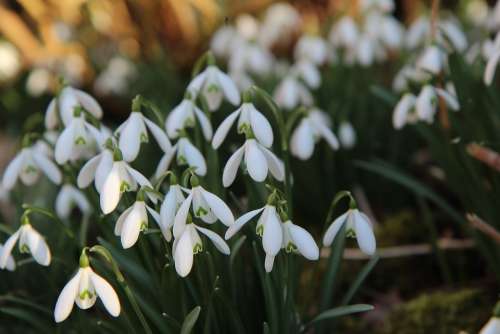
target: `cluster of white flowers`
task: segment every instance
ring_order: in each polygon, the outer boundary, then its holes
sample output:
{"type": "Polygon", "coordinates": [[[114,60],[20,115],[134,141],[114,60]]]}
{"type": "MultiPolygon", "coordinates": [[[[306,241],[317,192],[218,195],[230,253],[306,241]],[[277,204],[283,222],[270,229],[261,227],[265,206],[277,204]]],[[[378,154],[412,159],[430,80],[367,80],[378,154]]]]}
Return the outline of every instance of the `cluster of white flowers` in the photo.
{"type": "MultiPolygon", "coordinates": [[[[206,57],[206,68],[194,77],[188,86],[183,100],[169,113],[163,127],[148,117],[142,111],[153,110],[150,103],[139,96],[134,99],[129,117],[113,132],[102,124],[103,111],[95,99],[83,91],[65,85],[50,103],[45,114],[46,133],[41,138],[28,133],[23,141],[23,148],[6,169],[2,183],[3,189],[12,190],[19,179],[28,187],[36,183],[41,171],[54,183],[61,186],[54,205],[57,216],[63,220],[69,219],[75,207],[87,218],[99,209],[92,206],[87,194],[81,190],[93,184],[99,197],[100,210],[106,215],[118,210],[122,210],[114,226],[114,234],[119,238],[123,248],[128,249],[136,244],[142,231],[149,229],[149,216],[157,224],[165,240],[172,243],[172,253],[176,271],[183,278],[192,271],[194,255],[204,250],[204,236],[223,254],[230,255],[230,247],[217,233],[203,226],[219,221],[228,228],[224,238],[228,239],[259,213],[256,231],[262,238],[262,244],[265,254],[265,269],[269,273],[280,249],[301,254],[309,260],[319,260],[319,249],[311,234],[290,221],[286,198],[276,189],[269,195],[266,206],[242,215],[236,221],[230,208],[221,198],[206,189],[199,179],[207,174],[207,165],[202,150],[190,141],[190,129],[197,126],[214,149],[219,149],[233,125],[237,121],[237,132],[245,136],[245,142],[227,161],[222,177],[222,185],[227,188],[233,183],[241,165],[255,182],[263,182],[271,175],[277,182],[284,182],[288,173],[282,161],[273,151],[274,134],[272,126],[264,114],[251,102],[257,92],[252,90],[241,94],[233,80],[216,66],[213,58],[209,53],[206,57]],[[142,144],[149,142],[152,136],[163,155],[153,176],[149,179],[131,165],[141,155],[142,144]],[[218,110],[223,100],[239,107],[225,118],[214,133],[209,114],[218,110]],[[122,199],[125,192],[135,192],[136,200],[127,209],[122,199]],[[76,180],[65,174],[70,166],[80,168],[76,180]],[[162,183],[169,179],[166,193],[162,193],[162,183]],[[175,172],[182,173],[182,186],[178,181],[175,172]],[[208,110],[200,108],[198,102],[208,110]]],[[[120,303],[112,286],[90,268],[85,246],[80,259],[80,268],[61,292],[54,311],[55,321],[60,322],[68,317],[75,302],[82,309],[90,308],[99,296],[110,315],[119,316],[120,303]]],[[[334,150],[340,145],[330,129],[326,114],[314,108],[303,109],[303,117],[291,137],[291,152],[303,160],[312,156],[315,140],[322,136],[334,150]]],[[[51,261],[51,253],[47,242],[33,227],[26,211],[19,230],[10,236],[0,250],[0,268],[15,269],[15,261],[11,254],[14,246],[18,241],[20,253],[30,253],[38,264],[48,266],[51,261]]],[[[324,245],[329,246],[341,226],[347,221],[347,236],[357,236],[361,250],[369,254],[375,253],[375,240],[370,222],[356,210],[333,222],[326,235],[324,245]]]]}

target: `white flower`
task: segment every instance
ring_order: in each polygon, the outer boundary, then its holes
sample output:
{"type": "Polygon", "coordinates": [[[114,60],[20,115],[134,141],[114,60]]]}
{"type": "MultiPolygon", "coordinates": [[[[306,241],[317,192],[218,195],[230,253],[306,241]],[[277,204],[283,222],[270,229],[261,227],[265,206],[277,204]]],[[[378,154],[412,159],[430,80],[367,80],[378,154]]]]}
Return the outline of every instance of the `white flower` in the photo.
{"type": "Polygon", "coordinates": [[[145,204],[144,199],[135,201],[135,203],[121,214],[115,224],[114,234],[121,237],[121,243],[123,248],[126,249],[132,247],[137,242],[140,232],[148,228],[148,212],[160,227],[160,215],[152,208],[145,204]]]}
{"type": "Polygon", "coordinates": [[[445,53],[436,45],[431,45],[426,48],[419,58],[416,63],[417,68],[431,73],[435,75],[439,74],[445,67],[446,57],[445,53]]]}
{"type": "Polygon", "coordinates": [[[66,219],[70,216],[71,212],[76,205],[84,216],[88,216],[92,212],[92,208],[90,204],[84,194],[77,188],[70,184],[64,184],[61,188],[56,198],[55,205],[55,210],[59,218],[66,219]]]}
{"type": "Polygon", "coordinates": [[[338,129],[339,139],[341,144],[343,148],[350,149],[354,147],[356,143],[356,134],[355,130],[350,122],[346,121],[343,121],[339,126],[339,131],[338,129]]]}
{"type": "MultiPolygon", "coordinates": [[[[16,264],[14,260],[14,259],[10,253],[7,257],[7,259],[6,263],[5,268],[10,271],[14,271],[16,268],[16,264]]],[[[2,254],[4,247],[4,245],[0,244],[0,255],[2,254]]]]}
{"type": "Polygon", "coordinates": [[[239,38],[238,34],[235,28],[227,25],[223,25],[215,32],[211,40],[210,44],[210,48],[216,56],[223,57],[227,57],[231,54],[232,50],[232,44],[235,40],[239,38]]]}
{"type": "Polygon", "coordinates": [[[202,186],[198,185],[189,190],[187,189],[184,190],[189,194],[180,206],[174,218],[173,233],[176,239],[184,229],[188,220],[189,210],[192,206],[194,216],[209,224],[215,223],[219,219],[225,226],[231,226],[234,222],[234,217],[228,206],[218,197],[214,194],[205,190],[202,186]]]}
{"type": "Polygon", "coordinates": [[[360,35],[360,37],[356,46],[355,50],[354,50],[356,58],[359,64],[363,66],[370,66],[373,64],[376,54],[376,41],[372,37],[367,34],[360,35]]]}
{"type": "MultiPolygon", "coordinates": [[[[142,186],[148,186],[153,188],[150,182],[139,172],[128,165],[128,163],[122,160],[113,161],[111,168],[103,179],[103,182],[100,194],[100,205],[104,214],[109,214],[116,208],[120,200],[122,193],[126,191],[135,191],[139,185],[142,186]]],[[[157,202],[157,198],[148,192],[148,195],[155,204],[157,202]]]]}
{"type": "Polygon", "coordinates": [[[313,98],[311,94],[307,88],[293,75],[286,75],[276,88],[274,92],[274,99],[279,106],[286,109],[292,109],[300,105],[308,106],[312,104],[313,98]]]}
{"type": "Polygon", "coordinates": [[[407,48],[414,49],[423,44],[427,37],[430,31],[430,22],[429,17],[421,16],[412,23],[406,33],[405,39],[407,48]]]}
{"type": "Polygon", "coordinates": [[[247,72],[262,76],[268,75],[272,68],[274,59],[270,51],[253,42],[249,42],[244,40],[240,40],[232,44],[233,49],[228,62],[228,68],[230,73],[239,72],[247,72]]]}
{"type": "Polygon", "coordinates": [[[205,139],[209,141],[212,137],[213,130],[210,122],[207,116],[198,108],[190,97],[187,97],[169,113],[165,123],[166,132],[170,138],[174,139],[178,137],[180,132],[186,128],[195,126],[197,120],[198,121],[205,139]]]}
{"type": "Polygon", "coordinates": [[[28,186],[33,185],[39,178],[41,172],[43,172],[50,180],[56,184],[60,184],[62,179],[62,175],[56,164],[43,152],[35,146],[23,148],[8,165],[4,173],[2,183],[3,187],[7,190],[11,190],[15,185],[18,179],[21,179],[22,183],[28,186]]]}
{"type": "Polygon", "coordinates": [[[329,127],[330,120],[325,113],[317,109],[311,109],[301,121],[294,131],[291,137],[290,146],[291,153],[295,156],[303,160],[309,159],[313,153],[315,144],[320,138],[324,138],[333,150],[337,150],[339,146],[338,140],[329,127]]]}
{"type": "Polygon", "coordinates": [[[244,72],[245,71],[231,71],[230,70],[229,75],[236,85],[240,91],[240,92],[244,92],[251,88],[251,86],[255,83],[249,74],[244,72]]]}
{"type": "Polygon", "coordinates": [[[299,77],[311,88],[318,88],[321,83],[321,75],[318,69],[313,63],[306,59],[301,59],[295,63],[291,69],[291,73],[295,73],[299,77]]]}
{"type": "Polygon", "coordinates": [[[58,164],[64,164],[70,160],[76,160],[84,156],[97,140],[99,140],[100,134],[99,130],[92,125],[86,122],[82,113],[78,116],[75,116],[70,120],[68,125],[62,132],[58,138],[55,145],[55,159],[58,164]]]}
{"type": "Polygon", "coordinates": [[[155,174],[155,179],[157,179],[164,173],[168,170],[171,163],[174,157],[176,157],[176,161],[179,166],[187,165],[190,167],[194,168],[194,171],[197,175],[202,176],[206,175],[207,171],[207,167],[205,159],[200,151],[190,142],[188,138],[182,136],[178,141],[171,150],[166,152],[158,164],[155,174]]]}
{"type": "Polygon", "coordinates": [[[353,48],[359,39],[359,35],[358,28],[355,22],[352,17],[348,16],[343,16],[338,22],[333,25],[330,31],[329,35],[329,39],[332,44],[337,47],[343,47],[347,49],[353,48]]]}
{"type": "Polygon", "coordinates": [[[78,175],[77,180],[77,184],[79,188],[86,188],[94,181],[95,186],[97,191],[100,193],[101,189],[106,177],[111,169],[113,165],[113,154],[110,150],[105,148],[102,152],[97,155],[86,162],[81,169],[78,175]]]}
{"type": "Polygon", "coordinates": [[[237,127],[238,133],[244,133],[249,130],[250,130],[259,142],[266,147],[271,147],[273,142],[273,133],[271,125],[263,114],[256,109],[252,103],[244,102],[241,107],[229,115],[219,126],[214,135],[212,142],[212,146],[214,149],[218,149],[226,137],[231,127],[238,117],[238,122],[237,127]]]}
{"type": "Polygon", "coordinates": [[[51,261],[51,252],[44,238],[28,223],[22,223],[21,227],[7,239],[0,254],[0,269],[6,268],[9,264],[11,253],[17,241],[19,240],[19,249],[20,253],[26,253],[31,254],[35,261],[42,266],[48,266],[51,261]]]}
{"type": "Polygon", "coordinates": [[[319,249],[311,234],[301,227],[292,223],[289,219],[287,221],[281,224],[283,235],[283,239],[282,248],[286,250],[286,252],[297,252],[309,260],[319,260],[319,249]]]}
{"type": "Polygon", "coordinates": [[[165,196],[160,209],[160,228],[163,235],[167,241],[170,241],[172,236],[171,229],[173,226],[175,217],[179,208],[185,199],[180,186],[177,184],[175,184],[170,186],[169,190],[165,196]]]}
{"type": "Polygon", "coordinates": [[[410,93],[405,93],[401,98],[397,104],[394,110],[393,115],[393,125],[395,129],[399,129],[403,128],[406,124],[411,123],[409,124],[416,123],[418,119],[416,113],[415,109],[416,97],[410,93]]]}
{"type": "Polygon", "coordinates": [[[325,40],[318,36],[304,35],[300,37],[295,46],[294,52],[294,56],[296,60],[307,60],[311,62],[316,65],[322,65],[326,60],[328,52],[327,46],[325,40]]]}
{"type": "Polygon", "coordinates": [[[193,222],[185,225],[180,229],[178,230],[176,234],[174,229],[174,234],[175,238],[172,250],[175,264],[175,268],[178,274],[182,277],[186,277],[190,272],[192,268],[194,255],[202,251],[203,249],[203,244],[198,232],[200,232],[210,239],[218,251],[226,255],[230,255],[230,249],[226,242],[216,233],[208,229],[197,226],[193,222]]]}
{"type": "Polygon", "coordinates": [[[160,147],[165,152],[171,151],[171,144],[165,132],[157,125],[148,119],[140,112],[131,112],[129,117],[115,132],[120,135],[118,145],[123,155],[124,160],[129,162],[136,159],[140,150],[141,142],[148,142],[148,137],[147,128],[150,131],[160,147]]]}
{"type": "Polygon", "coordinates": [[[491,317],[490,319],[483,327],[480,331],[479,334],[496,334],[500,333],[500,318],[498,317],[491,317]]]}
{"type": "Polygon", "coordinates": [[[270,6],[266,11],[265,16],[261,24],[259,33],[257,37],[258,41],[263,45],[268,48],[277,43],[281,42],[287,43],[294,35],[294,34],[299,28],[301,24],[301,17],[295,8],[288,3],[282,2],[278,2],[270,6]]]}
{"type": "Polygon", "coordinates": [[[459,26],[457,22],[450,20],[446,20],[439,23],[439,27],[442,33],[445,43],[451,44],[451,47],[459,52],[464,52],[467,48],[468,45],[466,36],[459,26]]]}
{"type": "Polygon", "coordinates": [[[434,119],[434,116],[437,110],[438,96],[440,96],[450,108],[455,111],[459,109],[459,104],[457,98],[452,93],[440,88],[437,88],[430,85],[425,85],[422,89],[419,95],[416,100],[415,107],[417,115],[419,120],[429,122],[427,123],[432,123],[434,119]]]}
{"type": "Polygon", "coordinates": [[[58,298],[54,311],[54,318],[57,323],[64,321],[70,314],[75,303],[80,308],[85,310],[91,307],[95,304],[97,297],[99,297],[106,309],[112,316],[117,317],[120,313],[120,303],[117,295],[113,288],[105,279],[94,272],[87,263],[88,266],[80,267],[77,272],[65,286],[58,298]]]}
{"type": "Polygon", "coordinates": [[[346,237],[356,237],[360,249],[367,255],[374,255],[376,248],[376,242],[370,221],[368,217],[357,209],[349,209],[348,211],[334,220],[325,233],[323,240],[324,247],[329,247],[333,242],[336,236],[344,224],[346,224],[346,237]]]}
{"type": "Polygon", "coordinates": [[[219,69],[214,65],[209,65],[206,69],[197,75],[190,83],[187,89],[189,92],[193,93],[194,98],[200,93],[204,96],[208,104],[209,109],[212,111],[218,109],[224,96],[230,103],[237,106],[240,102],[240,94],[236,86],[230,77],[219,69]]]}
{"type": "Polygon", "coordinates": [[[383,16],[378,23],[380,24],[378,31],[379,32],[378,37],[388,48],[395,49],[400,48],[403,40],[404,33],[403,28],[401,24],[398,20],[391,16],[383,16]]]}
{"type": "Polygon", "coordinates": [[[51,130],[56,128],[60,124],[59,115],[60,115],[63,125],[68,126],[74,116],[74,111],[75,107],[82,107],[94,117],[98,119],[102,118],[103,113],[101,107],[93,97],[85,92],[66,85],[61,91],[58,97],[52,99],[47,108],[45,116],[45,125],[47,129],[51,130]]]}
{"type": "Polygon", "coordinates": [[[233,154],[228,160],[224,168],[223,175],[223,183],[224,187],[228,187],[233,183],[240,165],[244,156],[244,163],[249,174],[252,179],[258,182],[264,181],[267,177],[269,170],[274,178],[279,181],[284,181],[284,166],[282,161],[278,158],[268,149],[254,139],[247,139],[243,145],[237,150],[233,154]]]}

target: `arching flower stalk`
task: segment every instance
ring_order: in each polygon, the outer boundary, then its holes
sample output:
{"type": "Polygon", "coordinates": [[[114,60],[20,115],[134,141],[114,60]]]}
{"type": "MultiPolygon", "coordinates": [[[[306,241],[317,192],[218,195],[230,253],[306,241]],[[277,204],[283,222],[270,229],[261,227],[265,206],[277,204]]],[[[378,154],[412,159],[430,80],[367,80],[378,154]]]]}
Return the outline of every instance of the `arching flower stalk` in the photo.
{"type": "Polygon", "coordinates": [[[0,269],[6,268],[9,264],[11,258],[11,254],[15,245],[19,240],[19,249],[20,253],[30,254],[37,263],[43,266],[48,266],[51,261],[51,252],[44,238],[32,226],[27,215],[23,215],[21,219],[21,225],[18,230],[7,239],[0,253],[0,269]]]}
{"type": "Polygon", "coordinates": [[[54,318],[57,323],[61,322],[67,319],[71,312],[75,303],[81,309],[85,310],[91,308],[99,297],[109,314],[115,317],[119,316],[121,309],[119,298],[111,285],[102,277],[94,272],[90,266],[86,248],[84,248],[80,257],[79,268],[75,275],[71,279],[64,287],[59,296],[54,311],[54,318]]]}
{"type": "Polygon", "coordinates": [[[312,108],[310,109],[305,109],[305,115],[292,134],[290,144],[291,153],[295,156],[303,160],[309,159],[313,153],[315,144],[320,138],[324,138],[332,149],[336,151],[339,147],[339,143],[338,140],[330,128],[331,124],[331,121],[327,114],[316,108],[312,108]]]}
{"type": "Polygon", "coordinates": [[[85,92],[66,85],[61,91],[58,96],[52,99],[47,108],[45,116],[45,127],[49,130],[55,130],[60,124],[62,119],[63,126],[65,127],[69,125],[74,117],[74,112],[75,108],[82,108],[88,112],[93,117],[97,119],[101,119],[103,114],[102,109],[96,100],[92,96],[85,92]]]}
{"type": "Polygon", "coordinates": [[[23,147],[21,150],[8,165],[3,175],[2,184],[6,190],[11,190],[17,182],[19,178],[23,184],[27,186],[31,186],[37,182],[42,171],[54,184],[60,184],[62,180],[62,175],[56,164],[51,159],[47,154],[50,154],[38,145],[31,145],[31,137],[29,133],[23,140],[23,147]]]}
{"type": "Polygon", "coordinates": [[[141,112],[142,97],[138,96],[132,101],[132,111],[126,121],[120,125],[115,132],[119,137],[118,145],[123,155],[123,159],[128,162],[134,161],[139,154],[141,143],[146,143],[149,141],[148,130],[149,130],[162,150],[164,152],[168,152],[173,148],[164,130],[143,115],[141,112]]]}

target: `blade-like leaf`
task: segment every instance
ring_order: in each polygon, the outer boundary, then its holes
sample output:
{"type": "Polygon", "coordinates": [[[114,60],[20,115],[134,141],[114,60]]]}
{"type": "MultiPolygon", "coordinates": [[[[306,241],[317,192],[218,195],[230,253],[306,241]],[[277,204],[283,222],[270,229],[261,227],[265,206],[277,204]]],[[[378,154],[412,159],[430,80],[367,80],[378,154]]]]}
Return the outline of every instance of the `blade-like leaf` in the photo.
{"type": "Polygon", "coordinates": [[[311,324],[317,322],[335,318],[341,316],[357,313],[369,311],[373,310],[375,308],[371,305],[365,304],[354,304],[356,305],[343,306],[327,310],[323,312],[317,316],[310,322],[311,324]]]}
{"type": "Polygon", "coordinates": [[[191,333],[194,327],[199,316],[201,310],[201,306],[197,306],[188,314],[184,320],[184,321],[181,328],[181,334],[187,334],[191,333]]]}

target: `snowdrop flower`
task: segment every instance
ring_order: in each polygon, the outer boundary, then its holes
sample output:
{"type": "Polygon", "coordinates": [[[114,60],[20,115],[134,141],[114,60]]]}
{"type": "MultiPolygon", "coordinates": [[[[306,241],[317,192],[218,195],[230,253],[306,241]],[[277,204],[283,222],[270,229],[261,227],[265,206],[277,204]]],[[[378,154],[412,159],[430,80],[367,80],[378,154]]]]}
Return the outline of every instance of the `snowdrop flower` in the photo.
{"type": "Polygon", "coordinates": [[[302,119],[292,134],[290,142],[290,150],[293,155],[303,160],[309,159],[313,154],[315,143],[321,138],[325,139],[333,150],[337,150],[339,146],[338,140],[329,127],[330,121],[327,115],[323,112],[315,108],[314,108],[307,111],[307,115],[302,119]]]}
{"type": "Polygon", "coordinates": [[[435,75],[439,74],[443,70],[445,66],[446,57],[444,52],[436,45],[431,45],[426,48],[423,53],[419,58],[416,63],[417,68],[431,73],[435,75]]]}
{"type": "Polygon", "coordinates": [[[197,121],[201,128],[203,135],[207,141],[211,140],[213,131],[211,124],[207,116],[195,104],[191,97],[189,92],[188,92],[182,102],[173,109],[169,114],[166,120],[165,125],[166,131],[169,137],[173,139],[178,138],[180,133],[185,129],[189,127],[194,127],[197,121]]]}
{"type": "MultiPolygon", "coordinates": [[[[116,150],[113,159],[114,157],[111,167],[107,173],[107,175],[103,177],[103,182],[100,194],[100,205],[104,214],[109,214],[116,208],[121,198],[123,192],[128,191],[134,191],[137,189],[138,185],[153,188],[151,184],[141,173],[129,166],[129,164],[122,159],[120,150],[116,150]]],[[[157,198],[148,193],[148,195],[156,205],[157,198]]]]}
{"type": "Polygon", "coordinates": [[[339,139],[341,144],[343,148],[348,149],[350,149],[354,147],[356,143],[356,133],[351,123],[347,121],[343,121],[339,126],[339,139]]]}
{"type": "Polygon", "coordinates": [[[432,123],[434,119],[434,116],[437,110],[438,96],[440,96],[450,108],[455,111],[459,109],[459,105],[457,100],[455,96],[451,93],[443,89],[434,87],[430,85],[425,85],[422,89],[419,95],[416,100],[415,107],[418,118],[423,121],[427,121],[428,123],[432,123]]]}
{"type": "Polygon", "coordinates": [[[247,91],[254,84],[254,80],[247,73],[243,71],[231,71],[230,70],[229,75],[236,85],[240,91],[241,92],[247,91]]]}
{"type": "Polygon", "coordinates": [[[64,321],[70,314],[75,303],[80,309],[87,310],[95,304],[97,297],[99,297],[107,311],[114,317],[118,317],[121,309],[120,303],[117,295],[114,289],[105,279],[94,272],[90,266],[85,254],[82,254],[80,261],[80,266],[77,272],[64,287],[59,296],[54,311],[54,318],[57,323],[64,321]]]}
{"type": "Polygon", "coordinates": [[[173,246],[173,255],[175,264],[175,268],[180,277],[186,277],[190,272],[193,265],[194,255],[201,252],[203,249],[203,243],[198,232],[200,232],[204,235],[209,238],[216,248],[217,250],[226,255],[230,255],[230,249],[226,242],[216,233],[208,229],[200,227],[191,222],[184,225],[176,231],[174,228],[174,234],[175,238],[173,246]]]}
{"type": "Polygon", "coordinates": [[[295,59],[300,60],[307,60],[311,62],[316,65],[320,65],[324,63],[327,57],[328,51],[326,43],[321,37],[317,36],[307,35],[303,35],[297,42],[295,46],[294,53],[295,59]]]}
{"type": "Polygon", "coordinates": [[[266,11],[265,16],[261,24],[259,33],[257,37],[259,43],[268,48],[277,43],[280,42],[288,43],[300,26],[301,20],[300,16],[296,9],[290,4],[283,2],[279,2],[270,6],[266,11]]]}
{"type": "Polygon", "coordinates": [[[74,110],[76,106],[84,109],[90,113],[94,117],[101,120],[103,113],[101,108],[98,103],[92,96],[85,92],[66,85],[61,91],[58,97],[53,98],[49,104],[45,116],[45,125],[48,130],[54,129],[60,124],[59,115],[64,126],[68,126],[74,116],[74,110]]]}
{"type": "Polygon", "coordinates": [[[445,42],[451,46],[451,47],[459,52],[464,52],[468,46],[467,39],[464,33],[461,29],[456,22],[449,20],[439,22],[439,27],[441,31],[445,42]]]}
{"type": "Polygon", "coordinates": [[[191,179],[192,189],[186,189],[185,191],[189,194],[182,203],[177,212],[174,219],[173,231],[174,237],[178,237],[186,224],[191,206],[195,217],[200,219],[206,223],[211,224],[219,220],[226,226],[231,226],[234,222],[234,217],[228,206],[218,197],[214,193],[209,192],[199,185],[198,180],[196,176],[192,176],[191,179]]]}
{"type": "Polygon", "coordinates": [[[494,316],[489,319],[489,320],[482,328],[479,333],[480,334],[493,334],[500,333],[500,317],[494,317],[494,316]]]}
{"type": "Polygon", "coordinates": [[[300,105],[309,106],[313,103],[313,98],[311,94],[307,88],[300,82],[296,76],[292,75],[287,75],[279,84],[276,88],[274,92],[274,99],[279,106],[286,109],[292,109],[300,105]]]}
{"type": "Polygon", "coordinates": [[[148,119],[139,111],[132,111],[129,117],[116,131],[119,136],[118,146],[122,152],[124,160],[129,162],[135,160],[139,154],[141,143],[147,143],[149,139],[148,138],[147,128],[150,131],[160,147],[165,153],[171,150],[172,146],[165,132],[157,125],[148,119]]]}
{"type": "Polygon", "coordinates": [[[376,54],[375,45],[376,41],[370,36],[366,34],[360,36],[354,52],[355,52],[355,56],[359,64],[363,66],[370,66],[373,64],[376,54]]]}
{"type": "Polygon", "coordinates": [[[78,175],[77,179],[77,183],[78,187],[82,189],[87,187],[94,181],[95,186],[97,191],[100,193],[106,177],[111,169],[113,165],[113,153],[110,149],[105,147],[100,153],[86,162],[81,169],[78,175]]]}
{"type": "Polygon", "coordinates": [[[314,89],[319,87],[321,83],[321,75],[319,70],[313,63],[306,59],[303,59],[296,62],[292,67],[290,71],[302,79],[309,87],[314,89]]]}
{"type": "MultiPolygon", "coordinates": [[[[11,254],[9,254],[6,261],[5,268],[10,271],[14,271],[16,268],[16,264],[14,260],[14,259],[11,254]]],[[[0,257],[2,253],[4,248],[4,245],[0,244],[0,257]]]]}
{"type": "Polygon", "coordinates": [[[402,97],[397,104],[394,110],[393,115],[393,124],[394,128],[398,130],[402,128],[407,124],[411,124],[416,123],[418,119],[415,108],[416,101],[416,97],[411,93],[405,93],[402,97]]]}
{"type": "Polygon", "coordinates": [[[174,220],[180,206],[186,200],[182,192],[180,185],[176,184],[171,184],[169,189],[162,203],[160,210],[160,228],[164,237],[168,241],[170,241],[172,237],[171,229],[174,224],[174,220]]]}
{"type": "Polygon", "coordinates": [[[251,138],[246,140],[244,144],[239,149],[234,152],[225,165],[223,173],[223,183],[224,187],[229,187],[234,182],[238,170],[243,158],[247,170],[251,178],[257,182],[263,182],[267,177],[269,170],[274,178],[280,182],[284,180],[284,166],[282,161],[278,158],[272,152],[257,141],[256,139],[251,138]]]}
{"type": "Polygon", "coordinates": [[[90,204],[84,194],[77,188],[70,184],[64,184],[58,194],[56,198],[55,205],[55,210],[58,217],[63,220],[69,218],[71,212],[75,206],[81,211],[84,216],[88,216],[92,212],[92,208],[90,204]]]}
{"type": "Polygon", "coordinates": [[[42,171],[54,184],[60,184],[62,179],[62,175],[56,164],[41,150],[34,146],[30,147],[24,147],[8,165],[3,175],[2,184],[6,190],[10,190],[16,185],[18,178],[25,186],[31,186],[38,180],[42,171]]]}
{"type": "Polygon", "coordinates": [[[212,142],[212,146],[214,149],[218,149],[226,137],[231,127],[238,117],[237,129],[238,133],[246,133],[249,131],[253,134],[259,143],[268,148],[272,147],[273,141],[273,133],[272,128],[269,122],[263,114],[255,108],[253,104],[249,102],[243,102],[240,108],[239,108],[228,116],[219,126],[214,135],[212,142]]]}
{"type": "Polygon", "coordinates": [[[249,72],[261,76],[267,75],[271,71],[274,59],[270,51],[253,42],[241,41],[232,45],[234,49],[229,59],[228,64],[229,72],[249,72]]]}
{"type": "Polygon", "coordinates": [[[178,166],[188,165],[189,167],[194,168],[194,173],[200,176],[206,175],[207,171],[207,167],[205,159],[200,151],[191,143],[187,137],[181,137],[171,150],[166,152],[158,164],[154,177],[157,179],[168,170],[173,159],[175,157],[178,166]]]}
{"type": "Polygon", "coordinates": [[[344,224],[346,224],[346,237],[356,237],[358,245],[362,252],[368,255],[374,255],[376,248],[376,242],[370,221],[368,217],[357,209],[349,209],[347,212],[337,218],[333,222],[328,228],[323,239],[323,243],[325,247],[329,247],[333,242],[336,236],[344,224]]]}
{"type": "Polygon", "coordinates": [[[115,225],[114,234],[121,237],[121,243],[123,248],[126,249],[132,247],[137,242],[140,232],[148,228],[148,213],[152,216],[155,222],[160,226],[160,215],[145,203],[145,195],[143,190],[141,189],[137,195],[137,199],[134,204],[123,212],[119,217],[115,225]]]}
{"type": "Polygon", "coordinates": [[[11,256],[11,253],[16,243],[19,239],[19,249],[20,253],[26,253],[31,255],[37,263],[43,266],[48,266],[51,261],[51,252],[45,240],[32,226],[29,222],[28,218],[24,217],[24,218],[19,229],[7,239],[0,253],[0,269],[6,268],[9,264],[11,256]]]}
{"type": "Polygon", "coordinates": [[[379,32],[378,36],[383,43],[390,49],[396,49],[400,48],[403,40],[404,31],[402,25],[398,20],[391,16],[383,16],[379,22],[380,26],[378,30],[379,32]]]}
{"type": "Polygon", "coordinates": [[[411,24],[406,33],[405,39],[407,48],[414,49],[423,44],[427,37],[430,31],[430,22],[429,17],[421,16],[411,24]]]}
{"type": "Polygon", "coordinates": [[[77,109],[74,112],[74,116],[58,138],[55,145],[55,159],[58,164],[64,164],[70,160],[76,160],[80,158],[84,155],[100,136],[99,130],[92,125],[86,122],[84,118],[81,110],[77,109]]]}
{"type": "Polygon", "coordinates": [[[210,49],[216,56],[221,57],[229,57],[232,51],[232,46],[234,41],[239,38],[238,33],[234,27],[226,25],[221,26],[214,34],[211,40],[210,45],[210,49]]]}
{"type": "Polygon", "coordinates": [[[359,33],[358,28],[355,22],[352,17],[348,16],[343,16],[338,22],[333,25],[330,31],[329,35],[329,39],[333,46],[347,48],[345,49],[353,48],[357,42],[359,38],[359,33]]]}
{"type": "Polygon", "coordinates": [[[200,93],[205,97],[210,111],[214,111],[220,107],[223,97],[225,97],[232,105],[238,105],[240,102],[240,94],[237,87],[230,77],[219,69],[214,65],[210,63],[205,70],[200,73],[194,78],[192,80],[188,86],[187,90],[192,93],[195,97],[200,93]]]}

